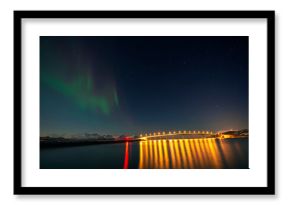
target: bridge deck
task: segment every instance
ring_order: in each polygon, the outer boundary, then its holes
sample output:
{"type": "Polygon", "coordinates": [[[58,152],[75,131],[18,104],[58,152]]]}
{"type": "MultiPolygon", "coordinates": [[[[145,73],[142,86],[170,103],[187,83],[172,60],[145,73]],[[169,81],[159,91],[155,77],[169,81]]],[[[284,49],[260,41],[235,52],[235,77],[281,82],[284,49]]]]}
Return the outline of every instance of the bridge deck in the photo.
{"type": "Polygon", "coordinates": [[[169,134],[165,135],[158,135],[144,136],[139,138],[145,140],[149,139],[151,140],[158,139],[185,139],[198,138],[196,139],[201,138],[213,138],[218,137],[214,134],[169,134]]]}

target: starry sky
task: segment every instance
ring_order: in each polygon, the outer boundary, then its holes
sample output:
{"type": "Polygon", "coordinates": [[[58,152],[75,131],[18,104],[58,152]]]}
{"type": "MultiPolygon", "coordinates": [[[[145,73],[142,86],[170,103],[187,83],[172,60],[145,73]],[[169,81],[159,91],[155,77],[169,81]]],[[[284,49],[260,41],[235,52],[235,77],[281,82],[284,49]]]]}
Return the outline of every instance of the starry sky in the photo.
{"type": "Polygon", "coordinates": [[[144,132],[179,130],[209,130],[216,131],[220,130],[248,128],[248,36],[243,36],[215,36],[206,36],[202,37],[194,36],[173,36],[169,37],[155,36],[108,36],[104,37],[98,36],[79,37],[75,36],[40,36],[40,135],[57,134],[92,133],[120,135],[121,134],[136,134],[144,132]]]}

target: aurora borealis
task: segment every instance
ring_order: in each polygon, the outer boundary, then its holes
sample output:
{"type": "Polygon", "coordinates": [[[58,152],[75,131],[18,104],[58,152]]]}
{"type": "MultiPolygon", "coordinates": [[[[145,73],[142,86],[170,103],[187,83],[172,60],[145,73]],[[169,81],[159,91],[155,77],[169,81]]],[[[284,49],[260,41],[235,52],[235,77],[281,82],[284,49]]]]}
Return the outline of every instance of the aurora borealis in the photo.
{"type": "Polygon", "coordinates": [[[105,114],[110,114],[112,106],[118,106],[118,100],[116,90],[113,88],[105,93],[105,95],[99,95],[94,92],[94,83],[92,78],[89,74],[77,76],[73,79],[71,81],[67,81],[61,78],[45,73],[42,78],[44,83],[48,84],[52,88],[61,93],[72,98],[73,101],[77,104],[83,109],[99,110],[105,114]]]}
{"type": "Polygon", "coordinates": [[[248,128],[248,37],[125,37],[96,37],[41,36],[40,43],[40,135],[94,132],[105,134],[137,133],[147,131],[174,129],[206,129],[211,130],[248,128]]]}

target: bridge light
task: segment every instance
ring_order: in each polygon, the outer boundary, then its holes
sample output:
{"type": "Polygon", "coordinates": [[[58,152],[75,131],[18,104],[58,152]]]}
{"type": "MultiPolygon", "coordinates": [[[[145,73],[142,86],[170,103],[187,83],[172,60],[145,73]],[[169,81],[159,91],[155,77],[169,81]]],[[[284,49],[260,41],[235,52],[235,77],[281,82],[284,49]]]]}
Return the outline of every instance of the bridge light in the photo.
{"type": "Polygon", "coordinates": [[[207,134],[209,134],[208,130],[206,133],[207,134]]]}
{"type": "Polygon", "coordinates": [[[204,131],[202,131],[202,134],[204,134],[204,131]]]}
{"type": "Polygon", "coordinates": [[[160,135],[160,132],[158,132],[158,135],[160,135]]]}
{"type": "Polygon", "coordinates": [[[147,133],[144,135],[147,136],[147,133]]]}
{"type": "Polygon", "coordinates": [[[186,131],[184,129],[183,133],[186,134],[186,131]]]}
{"type": "Polygon", "coordinates": [[[179,131],[179,134],[181,134],[181,131],[179,131]]]}
{"type": "Polygon", "coordinates": [[[174,131],[173,134],[176,134],[176,131],[174,131]]]}
{"type": "Polygon", "coordinates": [[[197,132],[193,131],[194,134],[197,132]]]}
{"type": "Polygon", "coordinates": [[[140,137],[142,137],[142,134],[140,134],[140,137]]]}
{"type": "Polygon", "coordinates": [[[165,135],[166,134],[163,130],[163,135],[165,135]]]}
{"type": "Polygon", "coordinates": [[[200,131],[198,131],[198,134],[200,134],[200,131]]]}
{"type": "Polygon", "coordinates": [[[153,135],[155,136],[156,134],[154,131],[153,135]]]}
{"type": "Polygon", "coordinates": [[[191,131],[188,131],[189,134],[191,134],[191,131]]]}
{"type": "Polygon", "coordinates": [[[169,134],[171,134],[170,130],[168,133],[169,134]]]}
{"type": "Polygon", "coordinates": [[[148,134],[151,136],[152,136],[152,133],[148,134]]]}

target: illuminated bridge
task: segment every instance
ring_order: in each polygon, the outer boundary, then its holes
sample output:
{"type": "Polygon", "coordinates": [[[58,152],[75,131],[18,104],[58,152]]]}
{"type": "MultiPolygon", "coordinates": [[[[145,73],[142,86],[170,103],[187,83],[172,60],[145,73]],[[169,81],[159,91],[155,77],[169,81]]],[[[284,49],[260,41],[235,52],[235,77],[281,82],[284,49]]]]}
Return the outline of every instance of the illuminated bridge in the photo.
{"type": "Polygon", "coordinates": [[[213,137],[217,134],[210,131],[170,131],[166,132],[164,131],[162,132],[157,132],[140,134],[139,137],[139,139],[143,140],[152,139],[168,139],[185,138],[200,138],[213,137]]]}

